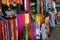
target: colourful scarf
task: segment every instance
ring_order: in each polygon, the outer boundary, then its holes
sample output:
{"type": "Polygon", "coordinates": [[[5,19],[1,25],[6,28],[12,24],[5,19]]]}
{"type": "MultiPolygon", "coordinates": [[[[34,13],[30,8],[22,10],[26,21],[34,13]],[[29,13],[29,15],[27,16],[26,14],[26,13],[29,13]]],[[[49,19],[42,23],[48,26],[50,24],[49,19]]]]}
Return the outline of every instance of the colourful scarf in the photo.
{"type": "Polygon", "coordinates": [[[24,8],[25,12],[29,12],[29,0],[24,0],[24,6],[25,10],[24,8]]]}

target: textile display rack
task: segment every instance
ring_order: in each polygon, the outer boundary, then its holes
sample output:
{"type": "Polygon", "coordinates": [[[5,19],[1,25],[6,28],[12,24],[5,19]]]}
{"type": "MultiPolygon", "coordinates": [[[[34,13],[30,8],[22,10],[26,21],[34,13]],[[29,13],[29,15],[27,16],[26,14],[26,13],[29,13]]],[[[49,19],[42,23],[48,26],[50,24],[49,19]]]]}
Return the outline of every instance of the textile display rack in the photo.
{"type": "MultiPolygon", "coordinates": [[[[1,5],[0,6],[2,7],[0,8],[1,9],[0,12],[1,14],[0,14],[0,40],[47,40],[48,35],[50,35],[50,27],[51,25],[49,24],[50,23],[50,21],[54,19],[54,16],[53,17],[51,17],[51,20],[50,20],[50,17],[48,13],[50,11],[48,9],[51,7],[52,8],[52,6],[51,6],[52,4],[51,2],[52,2],[52,0],[3,0],[1,1],[1,5]],[[2,16],[3,13],[3,16],[2,16]],[[50,6],[49,5],[50,5],[50,6]],[[7,8],[6,7],[7,7],[7,8]],[[6,9],[5,8],[6,8],[6,9]]],[[[52,21],[51,24],[53,24],[54,25],[54,23],[52,21]]]]}

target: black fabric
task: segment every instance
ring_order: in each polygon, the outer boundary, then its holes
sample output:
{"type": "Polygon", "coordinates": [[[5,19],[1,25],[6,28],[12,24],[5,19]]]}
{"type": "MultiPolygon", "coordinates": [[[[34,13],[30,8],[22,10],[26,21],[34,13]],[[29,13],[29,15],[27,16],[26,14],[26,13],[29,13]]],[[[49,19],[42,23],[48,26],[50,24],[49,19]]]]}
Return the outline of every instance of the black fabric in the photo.
{"type": "Polygon", "coordinates": [[[19,14],[23,12],[24,10],[24,6],[19,4],[18,6],[17,4],[17,13],[19,14]]]}
{"type": "Polygon", "coordinates": [[[14,10],[15,8],[16,10],[17,6],[10,5],[10,8],[14,10]]]}
{"type": "Polygon", "coordinates": [[[2,12],[5,17],[6,15],[5,11],[9,8],[7,5],[3,4],[1,4],[2,6],[2,12]]]}
{"type": "Polygon", "coordinates": [[[44,17],[46,17],[50,16],[49,12],[45,12],[44,15],[44,17]]]}

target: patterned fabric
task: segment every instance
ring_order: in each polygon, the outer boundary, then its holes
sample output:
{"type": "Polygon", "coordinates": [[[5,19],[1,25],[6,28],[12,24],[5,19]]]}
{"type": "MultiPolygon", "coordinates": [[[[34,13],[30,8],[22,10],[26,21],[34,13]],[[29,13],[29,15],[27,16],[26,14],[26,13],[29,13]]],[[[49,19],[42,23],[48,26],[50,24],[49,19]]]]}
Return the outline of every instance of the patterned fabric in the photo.
{"type": "MultiPolygon", "coordinates": [[[[32,25],[31,21],[29,21],[28,30],[29,33],[28,34],[29,37],[27,37],[31,40],[34,40],[33,31],[32,25]]],[[[29,17],[29,19],[30,19],[30,18],[29,17]]]]}
{"type": "MultiPolygon", "coordinates": [[[[2,24],[0,24],[0,40],[3,40],[2,33],[2,24]]],[[[0,23],[3,23],[1,21],[0,19],[0,23]]]]}
{"type": "Polygon", "coordinates": [[[11,36],[10,25],[10,20],[8,20],[9,32],[9,39],[11,40],[11,36]]]}
{"type": "Polygon", "coordinates": [[[32,22],[32,25],[33,37],[34,40],[36,39],[36,23],[34,22],[32,22]]]}
{"type": "Polygon", "coordinates": [[[39,14],[40,15],[36,14],[36,16],[37,28],[41,28],[40,27],[42,24],[44,20],[43,16],[39,14]]]}
{"type": "Polygon", "coordinates": [[[32,28],[30,16],[30,14],[17,14],[17,18],[18,28],[18,32],[20,36],[21,39],[23,32],[24,29],[23,28],[25,24],[29,24],[28,27],[28,31],[29,29],[28,34],[30,39],[33,40],[32,28]]]}
{"type": "Polygon", "coordinates": [[[9,29],[8,22],[6,20],[5,27],[5,31],[6,29],[5,33],[6,31],[7,40],[10,40],[9,29]]]}
{"type": "Polygon", "coordinates": [[[16,10],[11,10],[13,9],[7,8],[9,9],[4,12],[8,15],[12,15],[11,14],[13,15],[16,14],[16,10]]]}
{"type": "Polygon", "coordinates": [[[10,39],[8,37],[7,26],[5,24],[5,40],[6,40],[10,39]]]}
{"type": "Polygon", "coordinates": [[[8,23],[10,36],[10,40],[18,40],[18,31],[17,20],[18,19],[14,18],[12,19],[8,19],[8,23]]]}
{"type": "Polygon", "coordinates": [[[28,25],[24,25],[24,40],[28,40],[28,25]]]}
{"type": "Polygon", "coordinates": [[[4,36],[4,25],[2,20],[0,20],[0,40],[4,40],[5,39],[4,36]]]}
{"type": "Polygon", "coordinates": [[[11,33],[10,31],[11,39],[12,40],[14,40],[14,29],[13,20],[11,18],[10,23],[10,29],[11,33]]]}
{"type": "Polygon", "coordinates": [[[25,21],[24,19],[26,25],[27,23],[28,25],[28,31],[29,39],[32,40],[33,40],[33,36],[32,25],[31,21],[30,14],[26,13],[25,15],[24,13],[24,17],[25,21]]]}
{"type": "Polygon", "coordinates": [[[14,40],[18,40],[18,31],[17,20],[16,18],[13,19],[14,31],[14,40]]]}

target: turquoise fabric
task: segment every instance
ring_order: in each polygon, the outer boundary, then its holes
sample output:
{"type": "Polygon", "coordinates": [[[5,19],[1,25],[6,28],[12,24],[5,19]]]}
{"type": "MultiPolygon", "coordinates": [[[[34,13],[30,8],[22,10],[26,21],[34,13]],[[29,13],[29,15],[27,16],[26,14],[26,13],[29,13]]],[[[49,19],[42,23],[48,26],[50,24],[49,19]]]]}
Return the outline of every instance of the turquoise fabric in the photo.
{"type": "Polygon", "coordinates": [[[55,14],[51,14],[51,27],[55,27],[54,15],[55,14]]]}
{"type": "Polygon", "coordinates": [[[8,15],[11,14],[13,15],[17,13],[16,10],[9,9],[4,12],[8,15]]]}
{"type": "Polygon", "coordinates": [[[44,38],[45,34],[45,26],[46,25],[42,24],[41,29],[42,39],[44,40],[45,36],[44,38]]]}

